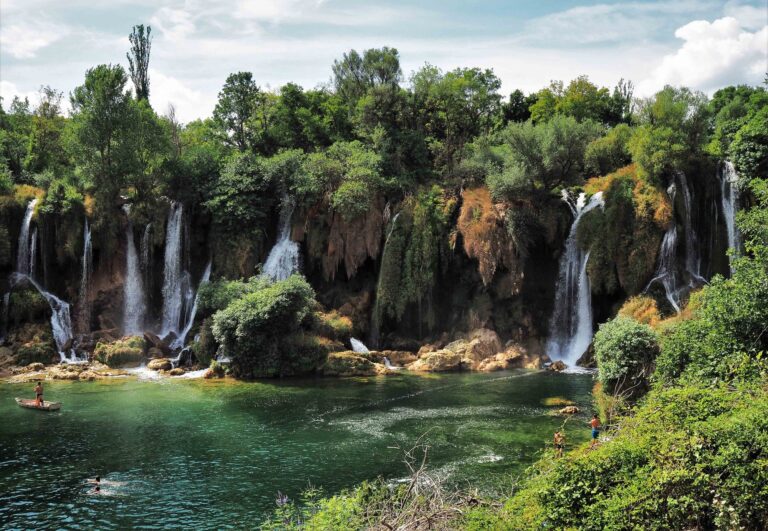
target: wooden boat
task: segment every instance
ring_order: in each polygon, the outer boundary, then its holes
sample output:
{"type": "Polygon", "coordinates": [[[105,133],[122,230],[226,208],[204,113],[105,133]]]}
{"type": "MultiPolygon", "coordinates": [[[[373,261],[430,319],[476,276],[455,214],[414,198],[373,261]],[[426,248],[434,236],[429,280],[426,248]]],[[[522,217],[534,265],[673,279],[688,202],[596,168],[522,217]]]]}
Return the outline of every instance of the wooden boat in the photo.
{"type": "Polygon", "coordinates": [[[29,399],[15,398],[16,403],[20,406],[24,408],[34,409],[38,410],[47,411],[58,411],[61,407],[61,402],[55,402],[43,401],[43,406],[36,406],[36,399],[29,399]]]}

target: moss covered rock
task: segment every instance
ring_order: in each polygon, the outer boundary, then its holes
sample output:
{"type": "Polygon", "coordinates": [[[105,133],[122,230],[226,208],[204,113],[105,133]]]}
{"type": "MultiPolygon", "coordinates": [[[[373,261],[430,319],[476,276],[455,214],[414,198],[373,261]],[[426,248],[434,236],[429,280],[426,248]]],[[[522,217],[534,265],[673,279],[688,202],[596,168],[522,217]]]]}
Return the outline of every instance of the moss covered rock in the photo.
{"type": "Polygon", "coordinates": [[[460,354],[446,348],[437,351],[425,353],[416,361],[407,366],[409,370],[421,372],[441,372],[457,370],[461,369],[462,363],[462,358],[460,354]]]}
{"type": "Polygon", "coordinates": [[[97,343],[94,353],[95,358],[101,362],[111,367],[117,367],[140,364],[144,359],[147,346],[145,339],[140,336],[128,336],[111,343],[97,343]]]}
{"type": "Polygon", "coordinates": [[[330,353],[321,369],[322,373],[327,376],[371,376],[379,373],[375,363],[359,354],[352,351],[330,353]]]}

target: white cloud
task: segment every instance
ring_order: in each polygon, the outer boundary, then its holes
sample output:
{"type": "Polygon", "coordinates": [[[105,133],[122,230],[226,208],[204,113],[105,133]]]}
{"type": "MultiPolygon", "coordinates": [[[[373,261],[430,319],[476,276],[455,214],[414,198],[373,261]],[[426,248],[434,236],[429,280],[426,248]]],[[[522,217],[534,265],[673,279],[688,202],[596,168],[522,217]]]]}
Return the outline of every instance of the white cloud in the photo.
{"type": "Polygon", "coordinates": [[[672,16],[690,14],[707,8],[712,3],[704,0],[675,0],[677,1],[655,3],[625,2],[579,6],[533,19],[526,23],[522,38],[526,41],[538,42],[551,45],[567,43],[590,44],[617,42],[623,43],[653,39],[655,33],[666,26],[672,16]]]}
{"type": "Polygon", "coordinates": [[[175,107],[177,119],[185,124],[199,117],[209,116],[212,112],[216,101],[215,95],[208,94],[191,88],[178,79],[164,74],[151,68],[149,72],[150,80],[150,101],[154,109],[160,114],[165,114],[170,103],[175,107]]]}
{"type": "Polygon", "coordinates": [[[683,85],[708,92],[728,84],[744,83],[755,84],[759,83],[768,67],[768,26],[753,32],[743,28],[737,19],[729,16],[711,22],[700,20],[691,22],[677,29],[675,36],[684,41],[681,47],[673,53],[665,56],[650,76],[638,84],[638,95],[649,95],[667,84],[676,85],[683,85]]]}
{"type": "Polygon", "coordinates": [[[4,80],[0,82],[0,96],[3,100],[3,107],[6,111],[15,96],[22,100],[26,97],[32,106],[35,106],[39,100],[39,93],[35,91],[23,91],[18,88],[16,84],[4,80]]]}
{"type": "Polygon", "coordinates": [[[323,3],[321,0],[239,0],[236,5],[234,12],[237,18],[247,18],[260,21],[271,22],[277,22],[289,18],[297,18],[303,15],[308,11],[312,11],[323,3]]]}
{"type": "Polygon", "coordinates": [[[45,22],[28,22],[21,21],[8,24],[0,24],[0,47],[16,59],[27,59],[35,57],[38,51],[44,48],[66,36],[69,32],[68,28],[45,22]]]}
{"type": "Polygon", "coordinates": [[[167,7],[162,7],[154,14],[150,20],[150,25],[160,31],[164,38],[172,42],[178,42],[187,38],[195,31],[196,27],[191,14],[186,10],[167,7]]]}
{"type": "Polygon", "coordinates": [[[738,20],[742,27],[749,29],[759,29],[768,23],[768,10],[765,5],[758,7],[751,5],[742,3],[738,1],[731,0],[727,2],[724,8],[724,15],[732,17],[738,20]]]}

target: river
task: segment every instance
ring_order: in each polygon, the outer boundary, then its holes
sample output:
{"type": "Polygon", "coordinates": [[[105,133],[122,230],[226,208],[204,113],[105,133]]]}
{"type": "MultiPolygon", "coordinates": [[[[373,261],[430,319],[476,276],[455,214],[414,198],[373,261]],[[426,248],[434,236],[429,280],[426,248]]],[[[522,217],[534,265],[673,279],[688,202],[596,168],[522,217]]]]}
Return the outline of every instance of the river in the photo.
{"type": "MultiPolygon", "coordinates": [[[[15,396],[31,396],[33,385],[0,384],[0,528],[207,528],[214,529],[252,527],[274,508],[278,490],[295,500],[310,483],[329,494],[379,476],[395,481],[406,476],[401,453],[392,446],[413,444],[422,434],[430,446],[430,468],[452,484],[476,486],[488,493],[508,483],[535,460],[563,419],[552,415],[542,400],[555,396],[570,398],[585,409],[590,405],[591,375],[514,371],[488,374],[468,373],[412,375],[351,379],[302,379],[253,383],[172,379],[139,382],[132,378],[97,382],[47,382],[45,399],[64,402],[61,412],[46,413],[21,409],[12,401],[15,396]],[[118,485],[104,485],[102,495],[91,495],[86,480],[97,475],[118,485]]],[[[586,413],[567,422],[568,442],[583,442],[588,438],[586,413]]]]}

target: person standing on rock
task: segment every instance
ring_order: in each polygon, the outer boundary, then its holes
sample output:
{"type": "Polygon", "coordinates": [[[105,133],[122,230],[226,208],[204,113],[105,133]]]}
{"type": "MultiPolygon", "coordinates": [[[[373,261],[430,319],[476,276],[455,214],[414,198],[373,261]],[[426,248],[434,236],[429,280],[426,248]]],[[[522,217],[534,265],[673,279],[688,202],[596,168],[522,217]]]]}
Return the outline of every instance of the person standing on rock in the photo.
{"type": "Polygon", "coordinates": [[[593,448],[597,443],[601,424],[597,414],[593,414],[593,416],[590,422],[592,439],[591,443],[590,448],[593,448]]]}
{"type": "Polygon", "coordinates": [[[36,396],[36,406],[38,407],[42,407],[44,403],[43,394],[43,387],[42,382],[38,382],[34,389],[36,396]]]}

